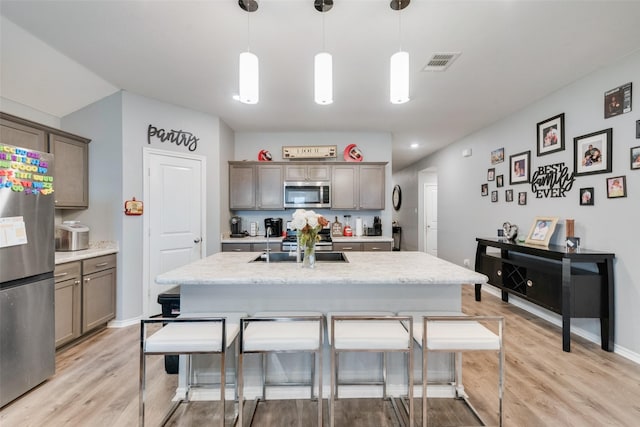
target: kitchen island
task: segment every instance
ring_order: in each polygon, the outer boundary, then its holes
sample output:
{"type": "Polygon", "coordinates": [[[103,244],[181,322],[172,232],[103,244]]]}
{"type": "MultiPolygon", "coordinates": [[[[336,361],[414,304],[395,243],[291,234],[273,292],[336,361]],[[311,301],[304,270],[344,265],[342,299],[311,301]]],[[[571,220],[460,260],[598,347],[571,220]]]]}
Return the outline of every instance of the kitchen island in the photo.
{"type": "MultiPolygon", "coordinates": [[[[348,262],[317,262],[315,269],[303,269],[299,263],[252,261],[262,254],[221,252],[160,275],[156,279],[157,284],[181,285],[181,313],[232,311],[251,313],[269,310],[306,310],[326,313],[332,311],[410,311],[460,312],[461,308],[461,283],[487,283],[487,276],[421,252],[352,252],[344,254],[348,262]]],[[[369,375],[377,376],[378,359],[376,354],[349,355],[341,365],[341,377],[361,380],[369,375]]],[[[401,394],[406,387],[402,356],[391,358],[389,370],[389,391],[401,394]]],[[[305,364],[296,362],[297,355],[284,354],[273,358],[277,361],[270,364],[270,374],[284,376],[292,364],[296,369],[296,377],[305,369],[305,364]]],[[[433,379],[448,378],[451,373],[450,359],[444,355],[440,360],[434,355],[433,379]]],[[[257,359],[255,369],[246,368],[246,386],[255,386],[255,394],[260,393],[257,359]]],[[[328,395],[328,365],[329,357],[325,357],[325,386],[324,394],[328,395]]],[[[367,396],[376,396],[379,390],[372,390],[367,396]]],[[[298,395],[305,397],[305,390],[300,390],[298,395]]],[[[361,389],[353,394],[364,396],[361,389]]],[[[248,389],[246,396],[253,394],[248,389]]]]}

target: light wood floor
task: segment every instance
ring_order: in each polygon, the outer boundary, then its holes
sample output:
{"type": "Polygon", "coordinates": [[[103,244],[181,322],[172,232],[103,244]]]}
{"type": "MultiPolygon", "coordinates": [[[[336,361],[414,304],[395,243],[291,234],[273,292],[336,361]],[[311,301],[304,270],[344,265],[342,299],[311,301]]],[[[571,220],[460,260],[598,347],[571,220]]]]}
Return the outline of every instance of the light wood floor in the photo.
{"type": "MultiPolygon", "coordinates": [[[[559,328],[485,293],[480,303],[474,301],[472,287],[465,286],[463,292],[463,310],[469,314],[504,315],[506,319],[506,352],[505,425],[517,427],[558,426],[618,426],[631,427],[640,425],[640,366],[618,355],[602,351],[599,346],[572,335],[572,353],[561,351],[561,332],[559,328]]],[[[139,327],[133,327],[103,330],[85,341],[57,355],[57,370],[54,377],[0,411],[0,427],[53,426],[136,426],[138,413],[139,327]]],[[[465,356],[464,382],[471,401],[489,423],[496,421],[496,359],[494,355],[468,352],[465,356]]],[[[361,400],[341,400],[337,410],[337,424],[341,426],[386,427],[398,424],[388,406],[375,399],[361,400]],[[348,415],[347,409],[355,410],[355,415],[348,415]]],[[[315,426],[316,405],[310,402],[282,401],[259,406],[254,425],[263,427],[298,426],[315,426]]],[[[165,375],[162,358],[151,358],[149,368],[149,421],[151,426],[175,388],[176,375],[165,375]]],[[[208,402],[197,402],[180,408],[170,424],[177,426],[194,426],[217,420],[220,415],[220,408],[208,402]]],[[[451,399],[430,399],[429,406],[433,413],[432,426],[471,424],[461,408],[451,399]]],[[[232,416],[232,404],[227,405],[227,416],[232,416]]],[[[415,412],[420,413],[419,401],[415,412]]]]}

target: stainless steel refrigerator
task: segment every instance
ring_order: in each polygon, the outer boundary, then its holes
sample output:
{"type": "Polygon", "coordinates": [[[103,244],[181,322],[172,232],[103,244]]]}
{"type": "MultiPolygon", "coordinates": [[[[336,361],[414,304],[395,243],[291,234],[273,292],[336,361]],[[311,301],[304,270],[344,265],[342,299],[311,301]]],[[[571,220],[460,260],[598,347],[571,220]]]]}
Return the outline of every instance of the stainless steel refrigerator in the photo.
{"type": "Polygon", "coordinates": [[[55,373],[54,283],[53,274],[55,261],[54,234],[54,196],[52,192],[53,155],[6,145],[0,142],[0,408],[44,381],[55,373]]]}

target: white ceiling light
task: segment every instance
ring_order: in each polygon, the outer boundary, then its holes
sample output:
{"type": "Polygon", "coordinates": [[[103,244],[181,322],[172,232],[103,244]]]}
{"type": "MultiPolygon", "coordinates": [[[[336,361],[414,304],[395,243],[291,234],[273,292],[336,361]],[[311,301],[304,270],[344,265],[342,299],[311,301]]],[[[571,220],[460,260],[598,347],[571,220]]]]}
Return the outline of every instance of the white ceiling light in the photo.
{"type": "MultiPolygon", "coordinates": [[[[328,105],[333,103],[333,90],[332,67],[332,55],[325,51],[325,44],[324,13],[322,16],[322,34],[323,52],[315,55],[314,62],[314,99],[317,104],[324,105],[328,105]]],[[[314,0],[314,5],[315,9],[322,13],[329,11],[333,5],[333,0],[314,0]]]]}
{"type": "MultiPolygon", "coordinates": [[[[400,50],[391,56],[390,63],[390,102],[394,104],[402,104],[409,101],[409,54],[400,47],[400,50]]],[[[401,24],[401,10],[408,6],[411,0],[391,0],[390,7],[394,10],[398,11],[400,46],[402,41],[401,24]]]]}
{"type": "MultiPolygon", "coordinates": [[[[257,56],[249,51],[249,13],[247,15],[247,51],[240,54],[239,59],[239,101],[246,104],[257,104],[259,100],[259,61],[257,56]]],[[[239,0],[239,6],[247,12],[253,12],[258,9],[258,3],[254,0],[239,0]]]]}
{"type": "Polygon", "coordinates": [[[413,143],[409,146],[413,149],[415,149],[419,147],[419,144],[417,143],[413,143]]]}

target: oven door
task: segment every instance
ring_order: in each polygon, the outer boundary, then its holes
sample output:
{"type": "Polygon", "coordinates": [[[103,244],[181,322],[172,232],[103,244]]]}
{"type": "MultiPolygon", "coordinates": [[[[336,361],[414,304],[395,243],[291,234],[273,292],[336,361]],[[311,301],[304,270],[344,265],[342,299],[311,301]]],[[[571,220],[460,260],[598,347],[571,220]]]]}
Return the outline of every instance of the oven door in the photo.
{"type": "Polygon", "coordinates": [[[325,182],[284,182],[284,208],[330,208],[330,186],[325,182]]]}

